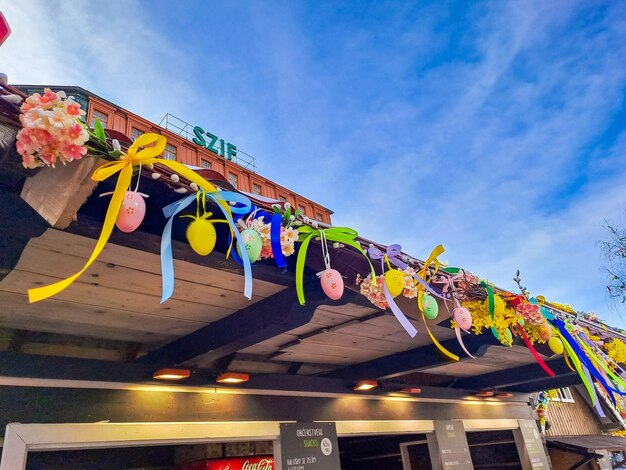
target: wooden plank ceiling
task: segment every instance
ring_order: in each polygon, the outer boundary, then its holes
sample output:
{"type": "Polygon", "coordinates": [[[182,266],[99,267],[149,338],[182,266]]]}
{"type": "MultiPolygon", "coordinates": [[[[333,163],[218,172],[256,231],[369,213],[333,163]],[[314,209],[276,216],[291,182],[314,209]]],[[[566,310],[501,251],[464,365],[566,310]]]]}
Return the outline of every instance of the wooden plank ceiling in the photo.
{"type": "MultiPolygon", "coordinates": [[[[242,294],[244,277],[210,268],[180,261],[175,261],[176,285],[174,295],[165,304],[161,304],[160,256],[109,243],[87,272],[67,289],[52,298],[32,304],[28,304],[27,289],[58,281],[80,270],[95,244],[94,240],[51,229],[39,237],[31,240],[24,251],[17,266],[0,283],[0,327],[101,338],[139,343],[148,351],[225,317],[251,303],[242,294]]],[[[283,286],[257,280],[254,285],[253,303],[282,290],[283,286]]]]}
{"type": "MultiPolygon", "coordinates": [[[[31,239],[16,266],[0,283],[0,349],[4,350],[124,361],[133,359],[224,318],[237,311],[283,290],[284,286],[255,279],[252,302],[243,296],[243,277],[237,274],[182,261],[175,261],[176,285],[173,298],[160,305],[161,284],[159,255],[109,243],[99,258],[82,277],[54,298],[29,305],[26,293],[28,288],[53,283],[80,270],[95,244],[93,239],[49,228],[41,237],[31,239]]],[[[318,307],[309,323],[242,349],[230,359],[225,369],[257,373],[286,373],[292,364],[302,364],[296,371],[300,374],[316,374],[421,347],[433,347],[417,310],[416,301],[401,298],[397,301],[420,333],[411,339],[392,315],[367,304],[331,304],[318,307]]],[[[515,347],[490,350],[481,359],[441,365],[430,369],[426,373],[464,377],[508,368],[533,361],[526,349],[515,347]]],[[[439,318],[428,323],[433,333],[441,342],[454,337],[445,308],[441,307],[439,318]]],[[[185,366],[201,368],[221,368],[201,355],[185,362],[185,366]]]]}

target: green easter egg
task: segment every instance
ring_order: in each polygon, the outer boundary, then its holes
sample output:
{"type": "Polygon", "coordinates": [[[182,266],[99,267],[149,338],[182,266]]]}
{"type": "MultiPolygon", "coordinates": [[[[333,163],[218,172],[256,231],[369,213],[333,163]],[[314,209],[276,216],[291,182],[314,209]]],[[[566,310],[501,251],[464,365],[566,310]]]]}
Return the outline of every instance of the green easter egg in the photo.
{"type": "Polygon", "coordinates": [[[425,293],[422,298],[422,302],[423,312],[426,318],[431,319],[435,319],[438,315],[438,310],[439,310],[437,302],[433,297],[425,293]]]}
{"type": "MultiPolygon", "coordinates": [[[[263,241],[261,236],[256,230],[252,229],[246,229],[241,232],[241,237],[243,240],[250,262],[254,262],[259,259],[262,249],[263,245],[263,241]]],[[[238,243],[237,250],[241,257],[241,251],[238,243]]]]}

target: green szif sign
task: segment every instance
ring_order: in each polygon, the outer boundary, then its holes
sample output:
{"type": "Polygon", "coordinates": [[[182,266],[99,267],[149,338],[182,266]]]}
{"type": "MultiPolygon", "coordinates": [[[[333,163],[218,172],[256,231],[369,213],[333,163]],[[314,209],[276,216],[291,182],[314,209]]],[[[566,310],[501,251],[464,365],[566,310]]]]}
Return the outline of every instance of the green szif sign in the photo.
{"type": "Polygon", "coordinates": [[[215,135],[207,131],[198,126],[194,126],[193,132],[195,136],[192,140],[194,143],[215,153],[231,161],[237,156],[237,147],[231,143],[219,138],[215,135]]]}

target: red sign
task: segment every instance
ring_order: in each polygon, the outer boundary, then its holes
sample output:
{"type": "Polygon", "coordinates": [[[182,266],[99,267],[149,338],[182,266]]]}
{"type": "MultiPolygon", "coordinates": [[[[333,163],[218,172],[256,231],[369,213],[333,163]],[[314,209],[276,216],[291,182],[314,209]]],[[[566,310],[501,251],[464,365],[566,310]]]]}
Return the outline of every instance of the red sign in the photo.
{"type": "Polygon", "coordinates": [[[2,12],[0,12],[0,46],[7,39],[11,32],[11,30],[2,12]]]}
{"type": "Polygon", "coordinates": [[[176,470],[274,470],[274,460],[272,456],[255,456],[255,457],[220,459],[205,460],[193,462],[192,463],[176,467],[176,470]]]}

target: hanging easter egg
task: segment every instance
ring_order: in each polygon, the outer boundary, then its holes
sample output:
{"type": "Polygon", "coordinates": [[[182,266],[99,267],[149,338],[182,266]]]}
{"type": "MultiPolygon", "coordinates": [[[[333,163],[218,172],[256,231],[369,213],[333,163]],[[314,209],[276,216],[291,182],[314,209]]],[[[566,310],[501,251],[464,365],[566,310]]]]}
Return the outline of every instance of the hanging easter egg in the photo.
{"type": "MultiPolygon", "coordinates": [[[[246,229],[241,232],[241,237],[243,241],[251,263],[259,259],[262,250],[263,242],[262,238],[258,231],[251,229],[246,229]]],[[[240,256],[241,256],[240,246],[238,245],[237,249],[240,256]]]]}
{"type": "Polygon", "coordinates": [[[344,283],[343,279],[341,275],[337,270],[333,269],[327,269],[320,274],[320,281],[322,289],[327,296],[332,300],[337,300],[341,298],[343,294],[344,290],[344,283]]]}
{"type": "Polygon", "coordinates": [[[200,255],[205,256],[209,254],[214,249],[216,242],[216,231],[212,222],[202,218],[197,218],[188,225],[186,232],[187,239],[192,249],[200,255]]]}
{"type": "Polygon", "coordinates": [[[519,318],[518,321],[519,325],[523,327],[525,326],[525,319],[523,318],[519,318]]]}
{"type": "Polygon", "coordinates": [[[431,319],[431,320],[436,318],[438,314],[438,305],[436,300],[431,296],[425,293],[422,298],[422,302],[423,312],[426,318],[431,319]]]}
{"type": "MultiPolygon", "coordinates": [[[[498,315],[503,315],[505,312],[505,303],[503,299],[498,295],[494,293],[493,298],[494,314],[500,316],[498,315]]],[[[487,297],[482,304],[487,308],[489,307],[489,300],[487,297]]]]}
{"type": "Polygon", "coordinates": [[[561,340],[554,336],[549,339],[548,344],[552,352],[558,355],[559,355],[563,354],[564,348],[564,346],[561,340]]]}
{"type": "Polygon", "coordinates": [[[496,294],[494,294],[494,312],[496,315],[500,315],[504,314],[505,310],[505,303],[503,299],[499,296],[496,294]]]}
{"type": "Polygon", "coordinates": [[[396,297],[402,293],[404,289],[404,274],[401,270],[397,269],[389,269],[384,275],[385,284],[389,293],[392,297],[396,297]]]}
{"type": "Polygon", "coordinates": [[[139,193],[132,191],[126,191],[121,207],[116,220],[116,225],[118,229],[124,232],[131,232],[137,229],[143,220],[145,215],[146,209],[145,201],[139,193]]]}
{"type": "Polygon", "coordinates": [[[543,323],[540,327],[538,332],[539,336],[542,340],[547,341],[552,337],[552,330],[550,326],[546,323],[543,323]]]}
{"type": "Polygon", "coordinates": [[[467,308],[463,307],[456,307],[453,311],[453,318],[456,324],[461,328],[465,330],[470,330],[472,323],[472,318],[471,314],[467,308]]]}

